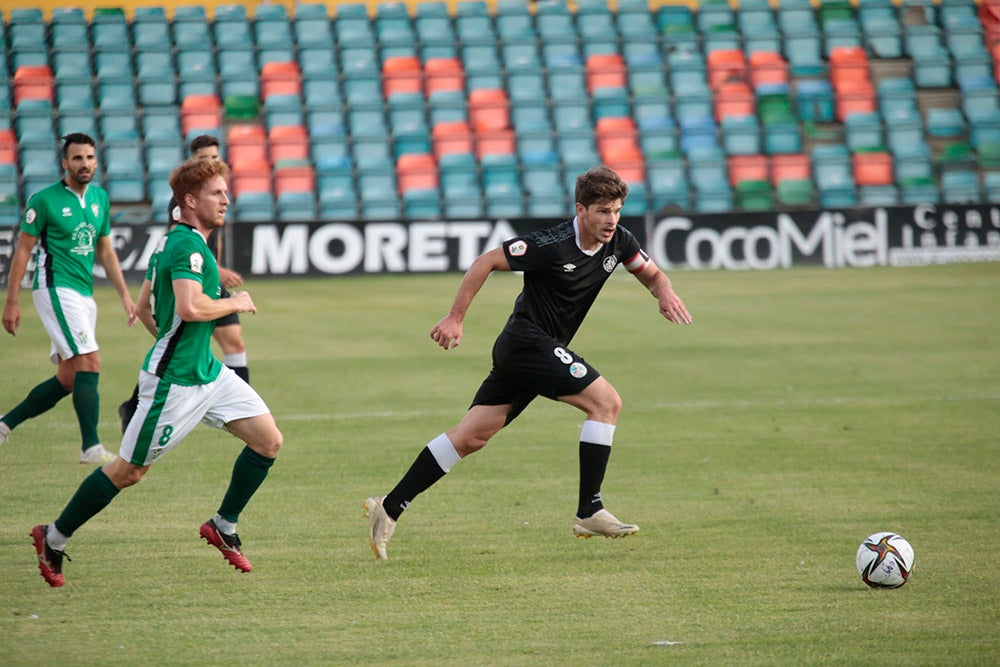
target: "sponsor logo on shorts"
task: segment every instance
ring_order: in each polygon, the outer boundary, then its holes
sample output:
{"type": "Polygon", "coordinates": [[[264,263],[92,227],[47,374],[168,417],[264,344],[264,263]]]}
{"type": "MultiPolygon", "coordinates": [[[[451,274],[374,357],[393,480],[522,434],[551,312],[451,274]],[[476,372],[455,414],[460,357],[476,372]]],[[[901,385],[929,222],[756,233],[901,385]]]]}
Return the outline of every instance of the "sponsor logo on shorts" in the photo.
{"type": "Polygon", "coordinates": [[[569,371],[571,375],[575,378],[579,379],[584,377],[587,373],[587,368],[584,364],[577,362],[573,362],[569,367],[569,371]]]}
{"type": "Polygon", "coordinates": [[[609,256],[604,260],[603,267],[605,271],[609,273],[613,272],[617,265],[618,261],[615,256],[609,256]]]}
{"type": "Polygon", "coordinates": [[[522,256],[526,253],[527,249],[527,245],[525,241],[521,240],[517,240],[513,242],[508,246],[509,255],[517,257],[522,256]]]}

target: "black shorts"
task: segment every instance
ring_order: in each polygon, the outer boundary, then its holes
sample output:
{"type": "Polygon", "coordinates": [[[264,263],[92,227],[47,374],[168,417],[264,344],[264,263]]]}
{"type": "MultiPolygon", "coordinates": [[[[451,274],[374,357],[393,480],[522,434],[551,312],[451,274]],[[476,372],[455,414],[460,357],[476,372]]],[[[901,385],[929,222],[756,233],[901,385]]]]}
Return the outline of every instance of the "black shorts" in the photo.
{"type": "Polygon", "coordinates": [[[474,397],[472,405],[514,405],[506,420],[507,425],[520,414],[534,398],[540,395],[555,400],[559,397],[579,394],[601,375],[582,358],[554,339],[541,333],[514,334],[505,330],[497,338],[493,348],[493,367],[474,397]]]}
{"type": "MultiPolygon", "coordinates": [[[[240,322],[238,313],[231,313],[231,314],[218,318],[215,322],[215,328],[227,326],[238,325],[241,323],[240,322]]],[[[221,286],[220,298],[227,298],[231,296],[225,286],[221,286]]]]}

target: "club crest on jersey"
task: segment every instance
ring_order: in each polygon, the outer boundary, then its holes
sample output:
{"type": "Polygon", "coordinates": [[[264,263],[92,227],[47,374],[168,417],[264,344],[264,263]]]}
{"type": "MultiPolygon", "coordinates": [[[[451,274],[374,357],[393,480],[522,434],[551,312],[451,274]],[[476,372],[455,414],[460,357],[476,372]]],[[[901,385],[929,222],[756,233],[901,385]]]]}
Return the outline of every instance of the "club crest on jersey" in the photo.
{"type": "Polygon", "coordinates": [[[527,249],[527,245],[525,241],[521,240],[517,240],[510,244],[508,249],[511,256],[517,257],[522,256],[526,253],[527,249]]]}
{"type": "Polygon", "coordinates": [[[37,218],[37,213],[34,208],[29,208],[25,214],[25,220],[26,224],[30,225],[34,223],[37,218]]]}
{"type": "Polygon", "coordinates": [[[198,274],[202,274],[204,259],[201,254],[197,253],[192,253],[190,256],[190,265],[191,271],[198,274]]]}
{"type": "Polygon", "coordinates": [[[99,214],[100,208],[98,204],[97,203],[93,203],[92,205],[91,203],[91,210],[94,216],[98,216],[99,214]]]}
{"type": "Polygon", "coordinates": [[[569,372],[572,377],[579,379],[584,377],[587,373],[587,368],[584,364],[577,362],[573,362],[569,367],[569,372]]]}
{"type": "Polygon", "coordinates": [[[613,272],[617,265],[618,261],[615,256],[610,256],[605,259],[603,263],[603,267],[605,271],[609,273],[613,272]]]}
{"type": "Polygon", "coordinates": [[[82,256],[93,254],[95,245],[96,229],[91,225],[87,223],[82,223],[73,230],[72,238],[76,245],[70,249],[71,253],[82,256]]]}

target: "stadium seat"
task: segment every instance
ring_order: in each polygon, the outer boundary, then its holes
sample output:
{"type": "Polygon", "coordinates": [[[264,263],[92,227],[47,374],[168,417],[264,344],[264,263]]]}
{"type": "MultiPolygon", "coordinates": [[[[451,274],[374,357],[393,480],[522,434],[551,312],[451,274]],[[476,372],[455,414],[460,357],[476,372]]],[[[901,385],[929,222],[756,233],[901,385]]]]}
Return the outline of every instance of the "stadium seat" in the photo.
{"type": "Polygon", "coordinates": [[[439,91],[464,91],[465,77],[461,61],[457,58],[432,58],[425,61],[423,65],[425,92],[428,97],[439,91]]]}
{"type": "Polygon", "coordinates": [[[400,205],[394,169],[384,164],[379,166],[360,170],[358,178],[358,191],[362,217],[369,220],[379,219],[384,220],[394,220],[400,217],[400,205]]]}
{"type": "Polygon", "coordinates": [[[180,128],[180,117],[179,108],[175,105],[143,108],[141,123],[141,135],[146,143],[184,143],[180,128]]]}
{"type": "Polygon", "coordinates": [[[773,209],[773,193],[770,184],[767,180],[745,180],[735,184],[736,205],[743,210],[754,211],[767,211],[773,209]]]}
{"type": "Polygon", "coordinates": [[[270,62],[263,65],[260,72],[261,90],[261,97],[265,102],[272,95],[301,95],[302,91],[301,72],[297,62],[293,61],[270,62]]]}
{"type": "Polygon", "coordinates": [[[95,53],[110,51],[128,51],[131,46],[128,24],[123,10],[119,7],[96,8],[91,21],[91,44],[95,53]]]}
{"type": "Polygon", "coordinates": [[[852,152],[884,146],[885,142],[881,118],[877,112],[850,114],[844,119],[845,143],[852,152]]]}
{"type": "Polygon", "coordinates": [[[149,175],[168,173],[184,161],[184,155],[181,143],[169,144],[148,144],[145,148],[145,162],[149,175]]]}
{"type": "Polygon", "coordinates": [[[859,186],[885,186],[894,184],[892,157],[889,153],[881,151],[855,153],[852,157],[852,166],[854,177],[854,182],[859,186]]]}
{"type": "Polygon", "coordinates": [[[741,79],[733,81],[719,82],[714,89],[714,117],[717,122],[721,123],[726,116],[746,116],[753,115],[756,110],[756,103],[754,95],[747,83],[741,79]]]}
{"type": "Polygon", "coordinates": [[[170,26],[162,6],[149,6],[147,7],[137,7],[133,10],[132,33],[131,42],[138,53],[148,50],[160,50],[172,46],[172,41],[170,37],[170,26]]]}
{"type": "Polygon", "coordinates": [[[647,177],[650,188],[651,204],[654,209],[658,211],[665,208],[678,208],[682,210],[688,209],[690,205],[690,199],[689,186],[683,160],[680,154],[675,152],[671,155],[662,155],[658,158],[647,163],[647,177]]]}
{"type": "Polygon", "coordinates": [[[407,192],[414,190],[436,190],[439,186],[439,177],[437,165],[433,155],[427,153],[423,154],[412,153],[399,156],[396,161],[397,183],[400,195],[405,196],[407,192]]]}
{"type": "Polygon", "coordinates": [[[358,215],[357,204],[357,194],[349,163],[345,168],[337,172],[318,173],[317,182],[317,194],[320,217],[325,220],[356,220],[358,215]]]}
{"type": "Polygon", "coordinates": [[[383,96],[387,98],[399,93],[423,93],[422,66],[417,56],[398,56],[386,58],[382,65],[383,96]]]}
{"type": "Polygon", "coordinates": [[[268,160],[268,143],[266,131],[262,124],[254,123],[241,123],[229,126],[226,136],[226,143],[225,158],[228,163],[234,164],[249,160],[257,162],[268,160]]]}
{"type": "Polygon", "coordinates": [[[182,134],[186,137],[198,130],[217,129],[221,127],[222,117],[222,109],[220,100],[214,95],[194,95],[183,99],[181,105],[181,124],[182,134]]]}
{"type": "Polygon", "coordinates": [[[269,191],[257,191],[248,190],[237,192],[234,196],[235,219],[239,222],[273,222],[276,218],[276,208],[273,194],[269,191]]]}
{"type": "Polygon", "coordinates": [[[272,194],[272,171],[270,163],[266,159],[246,160],[232,164],[232,189],[235,196],[251,192],[272,194]]]}
{"type": "Polygon", "coordinates": [[[741,181],[765,181],[770,179],[769,158],[765,155],[736,155],[728,157],[729,179],[731,186],[735,188],[741,181]]]}
{"type": "Polygon", "coordinates": [[[40,66],[21,66],[16,69],[13,76],[13,103],[17,108],[23,100],[45,100],[52,104],[55,99],[55,81],[51,70],[47,64],[40,66]]]}

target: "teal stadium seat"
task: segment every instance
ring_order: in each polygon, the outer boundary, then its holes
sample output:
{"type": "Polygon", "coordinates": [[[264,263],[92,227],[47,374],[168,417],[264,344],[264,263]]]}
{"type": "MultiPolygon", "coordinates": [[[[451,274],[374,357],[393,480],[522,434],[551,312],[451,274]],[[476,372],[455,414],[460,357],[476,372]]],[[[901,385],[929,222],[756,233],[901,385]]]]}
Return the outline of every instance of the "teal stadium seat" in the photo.
{"type": "Polygon", "coordinates": [[[297,4],[292,25],[295,42],[300,50],[313,48],[331,50],[334,44],[330,21],[325,4],[319,3],[297,4]]]}
{"type": "Polygon", "coordinates": [[[294,43],[291,23],[284,5],[276,3],[266,3],[257,5],[253,23],[253,34],[255,46],[260,49],[266,49],[276,47],[291,47],[294,43]]]}
{"type": "Polygon", "coordinates": [[[175,8],[171,25],[174,45],[178,50],[178,55],[189,49],[199,49],[212,48],[214,44],[204,7],[200,5],[180,5],[175,8]]]}
{"type": "Polygon", "coordinates": [[[89,46],[88,25],[82,10],[78,7],[60,7],[52,10],[51,18],[49,23],[50,41],[52,52],[67,51],[78,52],[86,52],[89,46]]]}
{"type": "Polygon", "coordinates": [[[137,53],[149,50],[169,49],[172,45],[170,34],[170,27],[162,6],[149,6],[147,7],[136,7],[133,11],[132,34],[132,43],[137,53]]]}
{"type": "Polygon", "coordinates": [[[95,53],[114,51],[120,51],[129,52],[131,45],[128,23],[123,11],[119,8],[109,8],[103,11],[99,9],[94,12],[91,24],[91,44],[95,53]]]}

